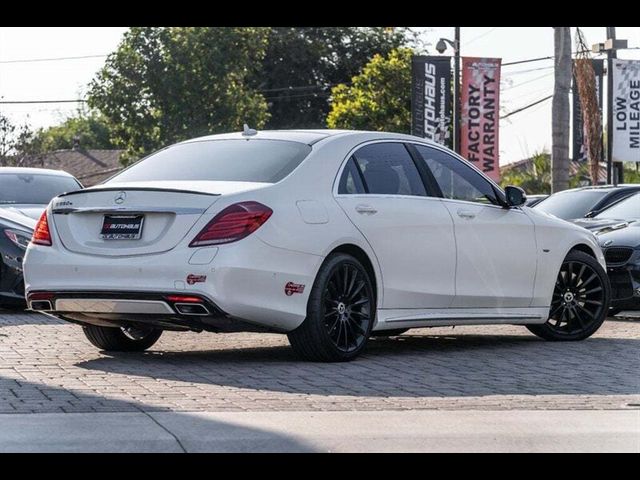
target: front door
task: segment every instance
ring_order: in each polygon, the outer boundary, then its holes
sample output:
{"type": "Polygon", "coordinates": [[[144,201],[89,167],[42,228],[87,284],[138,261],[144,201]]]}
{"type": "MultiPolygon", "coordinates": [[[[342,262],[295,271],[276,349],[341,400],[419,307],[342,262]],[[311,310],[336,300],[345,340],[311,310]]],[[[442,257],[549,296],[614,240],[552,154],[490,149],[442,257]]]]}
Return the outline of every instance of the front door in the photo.
{"type": "Polygon", "coordinates": [[[502,194],[487,178],[463,161],[438,148],[415,145],[441,190],[444,204],[454,222],[457,251],[456,284],[456,294],[452,307],[469,308],[529,307],[532,300],[537,264],[536,242],[533,222],[518,208],[504,208],[498,196],[502,194]]]}

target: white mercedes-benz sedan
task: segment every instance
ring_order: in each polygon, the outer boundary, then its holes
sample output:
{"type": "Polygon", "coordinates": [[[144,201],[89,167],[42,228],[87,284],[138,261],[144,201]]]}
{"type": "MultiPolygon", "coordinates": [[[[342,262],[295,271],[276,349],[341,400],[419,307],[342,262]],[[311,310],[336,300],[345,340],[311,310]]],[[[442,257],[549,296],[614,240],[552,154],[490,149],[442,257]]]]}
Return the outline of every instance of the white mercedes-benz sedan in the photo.
{"type": "Polygon", "coordinates": [[[179,143],[152,154],[98,186],[64,194],[53,199],[38,223],[24,263],[28,307],[80,325],[91,343],[105,351],[141,351],[155,344],[163,330],[199,331],[261,331],[286,333],[294,350],[307,360],[348,361],[362,352],[370,336],[398,335],[410,328],[450,325],[520,324],[547,340],[580,340],[591,336],[604,321],[610,297],[603,254],[592,232],[524,206],[525,193],[513,186],[503,190],[467,161],[443,147],[412,136],[391,133],[325,130],[257,131],[245,128],[244,132],[203,137],[179,143]]]}

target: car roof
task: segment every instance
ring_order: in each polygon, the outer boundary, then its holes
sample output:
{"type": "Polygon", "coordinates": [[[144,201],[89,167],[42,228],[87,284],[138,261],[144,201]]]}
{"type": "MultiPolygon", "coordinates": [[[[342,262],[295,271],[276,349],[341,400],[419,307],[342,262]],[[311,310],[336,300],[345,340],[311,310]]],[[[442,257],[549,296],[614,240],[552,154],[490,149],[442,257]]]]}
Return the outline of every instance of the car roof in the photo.
{"type": "Polygon", "coordinates": [[[245,136],[240,132],[210,135],[187,140],[181,143],[188,143],[200,141],[236,139],[251,139],[295,141],[307,144],[312,145],[324,139],[339,136],[360,136],[365,134],[382,139],[401,139],[409,141],[417,141],[425,143],[435,143],[425,139],[409,135],[398,133],[372,131],[329,129],[292,129],[288,130],[258,130],[255,135],[245,136]]]}
{"type": "Polygon", "coordinates": [[[62,176],[74,178],[72,175],[65,171],[61,170],[57,170],[41,168],[21,167],[0,167],[0,174],[38,174],[43,175],[62,176]]]}
{"type": "Polygon", "coordinates": [[[587,186],[570,189],[561,191],[556,193],[564,193],[580,191],[596,191],[611,192],[623,190],[633,190],[635,189],[640,190],[640,184],[620,184],[616,186],[612,185],[603,185],[587,186]]]}

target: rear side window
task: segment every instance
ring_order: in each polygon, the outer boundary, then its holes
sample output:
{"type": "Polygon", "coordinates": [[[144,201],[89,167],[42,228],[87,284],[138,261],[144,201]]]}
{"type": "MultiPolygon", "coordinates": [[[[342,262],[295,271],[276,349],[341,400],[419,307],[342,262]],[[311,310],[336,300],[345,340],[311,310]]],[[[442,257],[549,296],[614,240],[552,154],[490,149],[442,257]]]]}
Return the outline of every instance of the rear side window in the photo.
{"type": "Polygon", "coordinates": [[[223,140],[197,141],[172,146],[151,155],[140,161],[107,182],[161,181],[165,180],[192,181],[202,180],[276,183],[293,171],[311,151],[311,146],[299,142],[271,140],[250,139],[252,140],[223,140]]]}
{"type": "Polygon", "coordinates": [[[364,178],[365,185],[368,193],[374,194],[421,196],[426,196],[425,188],[416,166],[405,146],[400,143],[377,143],[365,146],[358,150],[353,156],[364,178]]]}
{"type": "Polygon", "coordinates": [[[366,192],[353,157],[351,157],[348,161],[342,174],[338,189],[338,194],[362,194],[366,192]]]}

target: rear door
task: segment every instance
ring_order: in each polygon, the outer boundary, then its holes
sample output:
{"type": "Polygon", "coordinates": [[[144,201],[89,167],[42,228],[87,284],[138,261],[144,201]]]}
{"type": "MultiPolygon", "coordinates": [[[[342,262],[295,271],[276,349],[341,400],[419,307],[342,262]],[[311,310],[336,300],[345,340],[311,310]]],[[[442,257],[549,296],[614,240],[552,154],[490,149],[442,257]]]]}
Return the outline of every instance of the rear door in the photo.
{"type": "Polygon", "coordinates": [[[446,308],[452,303],[455,293],[455,243],[452,219],[439,198],[430,197],[412,156],[402,142],[378,142],[366,145],[356,150],[346,163],[338,184],[336,199],[356,227],[360,230],[374,250],[382,272],[383,296],[383,308],[446,308]]]}
{"type": "Polygon", "coordinates": [[[520,208],[503,208],[497,196],[503,194],[482,175],[463,161],[440,149],[422,145],[415,145],[442,192],[444,204],[453,219],[457,249],[456,294],[452,307],[489,307],[493,308],[508,307],[527,307],[531,304],[537,265],[537,253],[534,224],[520,208]]]}

